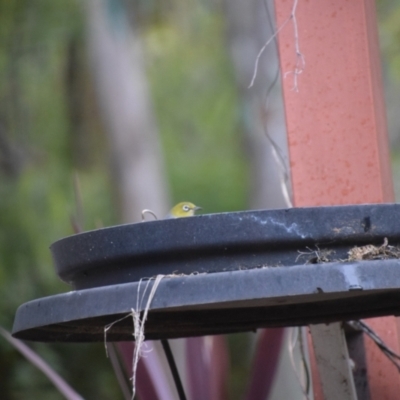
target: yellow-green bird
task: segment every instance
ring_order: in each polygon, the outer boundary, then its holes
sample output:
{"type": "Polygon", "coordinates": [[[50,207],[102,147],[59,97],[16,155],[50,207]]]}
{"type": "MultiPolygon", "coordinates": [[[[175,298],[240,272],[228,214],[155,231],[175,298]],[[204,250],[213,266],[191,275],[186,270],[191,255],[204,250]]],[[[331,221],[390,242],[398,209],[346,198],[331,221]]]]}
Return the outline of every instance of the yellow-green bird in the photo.
{"type": "Polygon", "coordinates": [[[177,204],[169,211],[169,212],[166,217],[167,218],[178,218],[194,216],[196,211],[201,209],[201,208],[190,202],[181,202],[177,204]]]}

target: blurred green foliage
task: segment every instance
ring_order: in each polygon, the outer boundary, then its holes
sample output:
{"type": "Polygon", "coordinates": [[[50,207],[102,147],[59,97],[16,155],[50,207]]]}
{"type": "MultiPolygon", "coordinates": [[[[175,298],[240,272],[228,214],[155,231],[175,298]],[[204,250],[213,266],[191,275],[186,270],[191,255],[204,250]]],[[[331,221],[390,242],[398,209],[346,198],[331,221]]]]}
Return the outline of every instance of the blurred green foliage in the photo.
{"type": "Polygon", "coordinates": [[[389,0],[377,0],[377,6],[379,35],[381,51],[387,110],[391,149],[393,181],[396,201],[400,200],[400,122],[398,110],[399,106],[400,74],[400,2],[389,0]]]}
{"type": "Polygon", "coordinates": [[[377,0],[377,9],[380,22],[379,27],[381,49],[385,59],[384,65],[389,69],[391,74],[396,80],[400,80],[400,5],[398,1],[382,0],[377,0]]]}
{"type": "Polygon", "coordinates": [[[222,14],[214,12],[197,1],[189,1],[184,10],[176,9],[165,12],[163,20],[148,27],[145,31],[145,41],[148,59],[148,69],[161,137],[164,147],[168,173],[173,195],[174,203],[186,199],[201,205],[206,213],[240,210],[246,207],[246,178],[248,170],[243,150],[239,117],[237,95],[231,66],[224,41],[224,22],[222,14]]]}
{"type": "MultiPolygon", "coordinates": [[[[84,46],[85,22],[82,6],[78,0],[0,0],[0,284],[1,301],[0,324],[10,330],[16,308],[28,300],[69,290],[56,276],[48,247],[53,241],[73,233],[70,218],[76,212],[72,177],[78,172],[83,203],[86,230],[99,226],[118,223],[110,179],[107,144],[97,106],[84,46]]],[[[171,1],[169,7],[143,2],[137,11],[141,16],[141,28],[146,47],[148,73],[174,201],[189,200],[200,204],[207,213],[245,209],[247,165],[242,151],[234,81],[224,42],[224,24],[221,12],[209,3],[171,1]]],[[[115,399],[121,396],[102,345],[31,344],[79,392],[87,398],[115,399]]],[[[2,399],[46,398],[62,398],[44,376],[0,339],[0,391],[2,399]]]]}
{"type": "MultiPolygon", "coordinates": [[[[106,225],[115,222],[107,161],[106,144],[94,108],[84,53],[84,22],[81,6],[78,1],[50,0],[1,0],[0,5],[0,289],[2,301],[0,307],[0,324],[10,330],[17,307],[28,300],[69,290],[56,276],[48,246],[56,240],[73,233],[70,218],[75,212],[73,177],[75,170],[79,172],[87,229],[94,228],[97,220],[106,225]],[[73,98],[77,94],[72,90],[80,90],[82,112],[75,111],[73,98]]],[[[110,399],[118,398],[120,392],[101,344],[97,345],[55,345],[31,344],[59,373],[87,398],[110,399]]],[[[5,399],[23,399],[34,398],[59,399],[63,398],[44,375],[0,339],[0,398],[5,399]]]]}

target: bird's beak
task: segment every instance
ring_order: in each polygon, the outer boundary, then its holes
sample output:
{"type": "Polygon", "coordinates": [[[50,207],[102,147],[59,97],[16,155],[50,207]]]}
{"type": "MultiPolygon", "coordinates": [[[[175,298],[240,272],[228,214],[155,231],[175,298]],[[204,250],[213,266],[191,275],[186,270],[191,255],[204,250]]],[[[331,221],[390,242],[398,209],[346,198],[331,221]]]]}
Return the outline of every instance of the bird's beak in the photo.
{"type": "Polygon", "coordinates": [[[194,209],[194,211],[201,210],[202,208],[203,207],[195,206],[194,209]]]}

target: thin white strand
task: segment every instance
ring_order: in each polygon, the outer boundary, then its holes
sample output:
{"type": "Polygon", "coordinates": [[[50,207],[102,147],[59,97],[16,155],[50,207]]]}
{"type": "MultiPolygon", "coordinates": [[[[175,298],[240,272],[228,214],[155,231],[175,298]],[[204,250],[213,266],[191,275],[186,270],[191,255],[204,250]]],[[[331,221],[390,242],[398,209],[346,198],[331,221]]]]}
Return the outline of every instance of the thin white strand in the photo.
{"type": "Polygon", "coordinates": [[[259,52],[256,58],[255,63],[253,74],[250,85],[247,88],[251,88],[254,84],[257,75],[259,62],[261,56],[265,50],[268,45],[274,40],[281,30],[285,27],[287,23],[291,20],[293,21],[294,37],[295,48],[296,56],[296,63],[293,71],[289,71],[284,74],[284,79],[289,74],[293,73],[294,76],[293,81],[293,90],[298,91],[298,77],[303,71],[305,67],[305,58],[303,54],[300,49],[298,25],[296,15],[297,8],[298,4],[298,0],[294,0],[292,9],[290,15],[266,42],[259,52]]]}
{"type": "Polygon", "coordinates": [[[289,16],[280,27],[266,42],[259,52],[257,56],[255,61],[255,65],[252,79],[250,84],[248,87],[249,90],[253,85],[257,75],[258,69],[259,60],[266,48],[275,38],[278,34],[290,20],[292,16],[289,16]]]}
{"type": "Polygon", "coordinates": [[[104,344],[107,358],[108,358],[108,354],[107,339],[107,333],[110,328],[115,324],[129,317],[132,314],[129,314],[109,324],[104,327],[104,344]]]}
{"type": "MultiPolygon", "coordinates": [[[[166,276],[162,275],[157,275],[152,286],[152,288],[148,297],[145,309],[144,310],[142,319],[140,319],[140,311],[138,307],[137,311],[131,308],[131,313],[133,321],[134,327],[134,331],[133,335],[135,339],[135,344],[133,353],[132,370],[132,400],[133,400],[136,393],[136,380],[137,366],[140,358],[142,354],[142,349],[143,343],[145,339],[144,328],[150,306],[160,282],[166,276]]],[[[150,280],[147,284],[145,289],[145,293],[149,284],[150,280]]],[[[144,293],[142,298],[143,300],[144,293]]]]}

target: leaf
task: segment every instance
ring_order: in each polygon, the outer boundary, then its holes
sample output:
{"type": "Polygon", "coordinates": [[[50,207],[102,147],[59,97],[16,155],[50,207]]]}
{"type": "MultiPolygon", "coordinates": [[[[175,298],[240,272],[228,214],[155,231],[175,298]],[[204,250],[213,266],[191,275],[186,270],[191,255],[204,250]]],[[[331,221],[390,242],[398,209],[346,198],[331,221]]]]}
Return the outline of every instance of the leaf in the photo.
{"type": "Polygon", "coordinates": [[[17,350],[29,361],[47,376],[47,377],[64,397],[69,400],[83,400],[83,397],[78,394],[72,387],[45,362],[42,358],[26,345],[21,341],[12,337],[10,333],[4,328],[0,327],[0,334],[17,350]]]}

